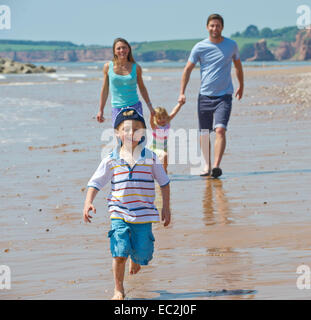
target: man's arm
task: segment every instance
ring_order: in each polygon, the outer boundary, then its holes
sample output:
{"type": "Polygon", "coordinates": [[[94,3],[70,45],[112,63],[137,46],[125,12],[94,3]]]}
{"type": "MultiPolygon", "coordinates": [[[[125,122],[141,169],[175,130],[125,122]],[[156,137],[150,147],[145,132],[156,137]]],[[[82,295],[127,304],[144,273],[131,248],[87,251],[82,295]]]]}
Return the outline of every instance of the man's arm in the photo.
{"type": "Polygon", "coordinates": [[[195,66],[195,64],[189,61],[188,61],[184,69],[182,76],[181,82],[180,93],[178,101],[179,103],[184,104],[186,101],[185,93],[186,87],[189,81],[191,73],[195,66]]]}
{"type": "Polygon", "coordinates": [[[235,65],[236,74],[239,84],[239,86],[235,94],[239,101],[242,98],[244,89],[244,76],[243,71],[242,64],[240,59],[236,60],[233,59],[234,67],[235,65]]]}

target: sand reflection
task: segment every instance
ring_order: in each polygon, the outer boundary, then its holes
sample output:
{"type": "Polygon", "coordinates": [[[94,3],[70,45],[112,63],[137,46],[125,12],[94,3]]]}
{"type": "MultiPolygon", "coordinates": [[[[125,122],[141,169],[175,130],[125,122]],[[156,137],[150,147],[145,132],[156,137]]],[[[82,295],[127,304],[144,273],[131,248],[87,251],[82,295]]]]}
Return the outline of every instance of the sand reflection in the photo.
{"type": "Polygon", "coordinates": [[[206,225],[212,225],[217,224],[224,225],[228,224],[232,222],[229,218],[231,214],[231,211],[229,202],[225,192],[223,188],[223,183],[221,179],[206,179],[206,186],[202,202],[203,209],[204,219],[203,219],[206,225]]]}

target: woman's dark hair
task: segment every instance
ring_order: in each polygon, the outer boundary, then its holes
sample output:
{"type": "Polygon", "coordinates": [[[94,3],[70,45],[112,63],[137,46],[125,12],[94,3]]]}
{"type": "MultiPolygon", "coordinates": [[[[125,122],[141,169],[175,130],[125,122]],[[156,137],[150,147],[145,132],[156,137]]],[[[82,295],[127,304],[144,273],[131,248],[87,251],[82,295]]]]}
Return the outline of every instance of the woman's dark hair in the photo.
{"type": "Polygon", "coordinates": [[[128,61],[134,63],[135,63],[135,61],[132,54],[132,50],[130,45],[125,39],[121,38],[117,38],[114,40],[113,47],[113,62],[116,63],[117,61],[117,56],[115,54],[115,47],[118,42],[121,42],[127,45],[129,49],[128,57],[128,61]]]}
{"type": "Polygon", "coordinates": [[[222,25],[223,28],[224,26],[224,21],[221,15],[217,14],[212,14],[208,17],[207,21],[207,25],[208,25],[210,21],[215,19],[220,21],[222,25]]]}

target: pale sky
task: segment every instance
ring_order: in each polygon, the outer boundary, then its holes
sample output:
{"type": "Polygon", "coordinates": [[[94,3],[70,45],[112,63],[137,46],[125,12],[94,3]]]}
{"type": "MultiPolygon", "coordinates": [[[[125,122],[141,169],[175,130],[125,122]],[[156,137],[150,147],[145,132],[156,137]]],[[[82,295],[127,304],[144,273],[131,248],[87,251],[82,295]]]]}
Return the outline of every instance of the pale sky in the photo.
{"type": "Polygon", "coordinates": [[[47,40],[71,41],[77,44],[97,44],[111,46],[114,39],[120,36],[131,42],[180,39],[203,38],[208,36],[205,28],[208,15],[212,13],[219,13],[224,17],[225,23],[224,35],[228,36],[237,31],[243,31],[248,25],[253,24],[260,28],[267,27],[276,28],[295,25],[299,15],[296,12],[299,5],[308,4],[311,8],[311,0],[220,0],[214,1],[202,0],[78,0],[0,0],[0,5],[8,5],[11,10],[11,30],[0,30],[0,39],[47,40]]]}

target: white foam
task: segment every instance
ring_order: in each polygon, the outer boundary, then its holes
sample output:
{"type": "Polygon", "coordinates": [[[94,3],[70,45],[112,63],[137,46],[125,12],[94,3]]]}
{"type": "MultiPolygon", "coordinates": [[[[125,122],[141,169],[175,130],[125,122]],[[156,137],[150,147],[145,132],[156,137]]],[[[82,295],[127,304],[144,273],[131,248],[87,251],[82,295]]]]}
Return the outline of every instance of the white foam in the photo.
{"type": "Polygon", "coordinates": [[[55,82],[29,82],[23,81],[25,82],[14,82],[4,83],[0,85],[3,86],[22,86],[39,85],[53,85],[57,83],[55,82]]]}
{"type": "Polygon", "coordinates": [[[51,78],[84,78],[88,76],[86,74],[82,74],[66,73],[50,73],[52,74],[47,74],[45,75],[51,78]]]}
{"type": "Polygon", "coordinates": [[[143,76],[143,80],[147,81],[151,81],[152,79],[152,77],[150,76],[143,76]]]}
{"type": "Polygon", "coordinates": [[[0,106],[9,107],[26,107],[24,106],[31,107],[38,107],[43,108],[41,107],[50,108],[56,107],[60,107],[64,106],[60,103],[47,100],[37,100],[26,98],[16,98],[4,97],[0,97],[0,106]]]}
{"type": "Polygon", "coordinates": [[[5,79],[7,78],[3,75],[0,75],[0,79],[5,79]]]}

